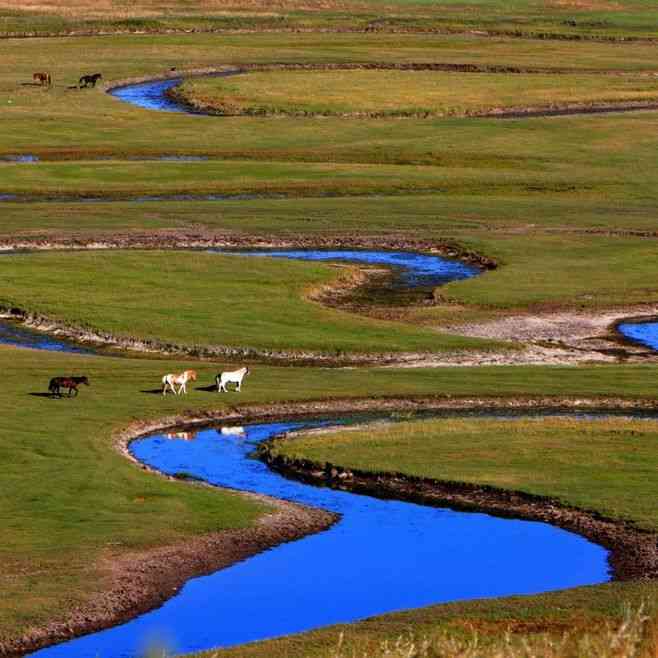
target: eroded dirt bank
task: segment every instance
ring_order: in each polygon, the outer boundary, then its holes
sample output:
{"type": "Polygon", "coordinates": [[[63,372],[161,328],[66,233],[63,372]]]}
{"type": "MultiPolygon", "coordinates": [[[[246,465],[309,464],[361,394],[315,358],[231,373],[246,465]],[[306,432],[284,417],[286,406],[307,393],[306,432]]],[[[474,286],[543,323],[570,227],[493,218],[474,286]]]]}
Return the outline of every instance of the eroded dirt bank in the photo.
{"type": "MultiPolygon", "coordinates": [[[[520,491],[506,490],[490,486],[410,476],[397,472],[372,472],[348,468],[328,462],[321,463],[280,454],[276,444],[306,434],[302,431],[293,433],[287,438],[275,438],[259,446],[258,455],[272,469],[288,477],[309,483],[382,498],[389,498],[436,506],[446,506],[456,510],[484,512],[498,516],[545,522],[576,533],[610,550],[609,562],[614,580],[658,579],[658,533],[638,527],[631,521],[607,517],[595,511],[566,505],[555,498],[535,495],[520,491]]],[[[446,402],[426,401],[423,409],[452,410],[533,409],[626,410],[658,408],[658,403],[643,401],[565,399],[508,400],[490,399],[468,400],[463,399],[446,402]]]]}
{"type": "MultiPolygon", "coordinates": [[[[329,527],[337,518],[332,514],[253,494],[244,494],[274,506],[275,511],[259,520],[253,528],[227,531],[148,551],[119,555],[106,555],[99,567],[106,576],[105,587],[90,600],[66,616],[0,645],[0,656],[6,658],[22,655],[38,648],[120,623],[158,606],[173,595],[188,579],[216,571],[282,542],[294,540],[329,527]]],[[[503,516],[539,520],[572,530],[611,549],[613,553],[611,561],[617,579],[654,578],[658,575],[658,544],[656,534],[639,530],[631,523],[605,518],[592,511],[583,511],[565,507],[551,499],[475,486],[411,479],[404,476],[363,474],[333,466],[279,464],[272,461],[273,467],[295,477],[306,478],[315,483],[339,484],[354,491],[430,504],[484,511],[503,516]]],[[[158,431],[205,426],[219,422],[240,424],[325,415],[430,410],[542,409],[619,410],[658,410],[658,402],[652,400],[552,398],[442,398],[436,397],[351,399],[249,405],[233,410],[204,411],[135,423],[113,435],[114,447],[141,468],[151,470],[136,461],[127,449],[132,440],[158,431]]]]}

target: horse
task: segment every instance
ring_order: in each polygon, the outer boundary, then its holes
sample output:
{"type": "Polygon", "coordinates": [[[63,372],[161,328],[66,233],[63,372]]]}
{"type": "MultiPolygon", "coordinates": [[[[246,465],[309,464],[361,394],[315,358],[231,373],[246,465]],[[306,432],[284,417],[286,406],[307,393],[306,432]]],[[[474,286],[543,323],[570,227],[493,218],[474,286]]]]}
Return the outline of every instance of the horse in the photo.
{"type": "Polygon", "coordinates": [[[232,371],[226,371],[221,373],[216,376],[216,382],[219,394],[221,391],[228,392],[227,385],[229,383],[236,383],[236,392],[240,392],[243,378],[250,373],[249,367],[243,367],[238,370],[232,371]]]}
{"type": "Polygon", "coordinates": [[[83,75],[79,80],[79,88],[87,87],[90,85],[94,87],[99,79],[102,79],[102,73],[95,73],[90,75],[83,75]]]}
{"type": "Polygon", "coordinates": [[[52,86],[52,79],[50,73],[46,72],[34,72],[33,75],[33,80],[38,83],[42,86],[52,86]]]}
{"type": "Polygon", "coordinates": [[[196,381],[197,377],[196,371],[192,370],[187,370],[179,374],[167,374],[162,379],[163,388],[162,389],[162,396],[166,395],[168,386],[174,394],[178,395],[182,392],[187,394],[186,385],[188,381],[196,381]],[[176,390],[176,385],[179,385],[179,391],[176,390]]]}
{"type": "Polygon", "coordinates": [[[78,386],[82,384],[89,386],[90,384],[86,376],[71,376],[69,377],[55,377],[50,380],[49,389],[51,396],[55,396],[62,397],[61,388],[68,388],[68,396],[71,397],[74,390],[77,397],[78,393],[78,386]]]}

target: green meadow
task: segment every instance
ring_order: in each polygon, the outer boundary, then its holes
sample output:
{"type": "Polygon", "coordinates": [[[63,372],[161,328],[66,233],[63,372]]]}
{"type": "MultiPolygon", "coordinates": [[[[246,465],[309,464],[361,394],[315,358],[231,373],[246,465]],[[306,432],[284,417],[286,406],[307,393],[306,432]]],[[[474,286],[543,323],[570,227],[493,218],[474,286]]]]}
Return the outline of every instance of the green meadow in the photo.
{"type": "MultiPolygon", "coordinates": [[[[497,269],[438,289],[433,304],[406,309],[395,322],[333,309],[312,300],[313,292],[352,273],[326,264],[255,260],[185,251],[108,250],[0,256],[0,301],[81,327],[190,346],[225,345],[272,350],[354,353],[502,349],[500,344],[441,333],[445,323],[565,308],[591,311],[658,301],[656,242],[658,112],[504,120],[458,116],[493,108],[654,100],[656,96],[656,9],[646,0],[432,2],[420,0],[261,3],[166,2],[24,2],[0,0],[0,33],[60,37],[0,38],[0,195],[16,195],[0,202],[0,241],[79,244],[106,239],[250,238],[376,240],[398,245],[420,240],[453,243],[495,259],[497,269]],[[215,103],[228,99],[242,110],[265,107],[280,116],[203,117],[138,109],[104,93],[113,83],[198,69],[250,64],[465,64],[540,70],[536,73],[258,70],[232,78],[187,80],[182,90],[215,103]],[[104,85],[86,90],[74,86],[81,74],[102,71],[104,85]],[[55,78],[51,89],[32,85],[32,72],[44,70],[55,78]],[[18,155],[38,155],[39,162],[21,165],[1,159],[18,155]],[[428,116],[331,116],[404,112],[428,116]],[[193,162],[160,160],[171,155],[198,156],[193,162]],[[228,197],[214,202],[201,199],[207,193],[228,197]],[[178,194],[199,195],[193,200],[167,198],[178,194]]],[[[64,616],[108,586],[107,560],[216,531],[249,526],[268,508],[230,492],[160,478],[135,467],[114,449],[113,434],[130,423],[182,413],[314,400],[429,396],[519,398],[549,397],[655,399],[658,389],[655,364],[409,369],[277,367],[256,363],[242,393],[223,396],[202,390],[227,363],[54,354],[0,346],[3,376],[0,493],[0,516],[5,520],[0,556],[0,642],[64,616]],[[87,374],[92,384],[73,400],[43,397],[50,376],[87,374]],[[156,395],[164,372],[198,369],[201,379],[186,397],[156,395]]],[[[281,448],[335,463],[539,492],[655,530],[656,424],[617,420],[580,423],[554,419],[522,422],[448,420],[407,423],[393,431],[354,432],[294,441],[281,448]]],[[[215,654],[243,656],[332,656],[341,630],[346,633],[345,651],[362,655],[407,632],[468,639],[474,630],[494,644],[510,629],[517,642],[534,642],[538,632],[605,635],[606,624],[620,621],[623,603],[655,605],[656,584],[651,581],[618,583],[527,597],[459,603],[406,612],[215,654]]]]}
{"type": "Polygon", "coordinates": [[[265,71],[237,77],[193,80],[183,84],[179,94],[184,100],[215,111],[222,115],[292,115],[404,117],[455,116],[481,114],[526,107],[547,108],[578,106],[601,106],[612,103],[648,102],[658,98],[658,85],[654,77],[583,75],[540,75],[418,71],[343,70],[339,71],[265,71]]]}

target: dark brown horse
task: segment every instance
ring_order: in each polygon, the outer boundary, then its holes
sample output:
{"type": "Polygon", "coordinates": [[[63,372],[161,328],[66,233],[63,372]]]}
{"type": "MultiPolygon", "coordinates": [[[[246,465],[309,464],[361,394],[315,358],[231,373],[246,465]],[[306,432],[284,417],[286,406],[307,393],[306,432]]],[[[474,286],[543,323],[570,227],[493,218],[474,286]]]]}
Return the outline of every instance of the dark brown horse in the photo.
{"type": "Polygon", "coordinates": [[[77,397],[78,391],[78,386],[82,384],[90,386],[87,376],[71,376],[69,377],[56,377],[51,379],[49,385],[49,391],[52,396],[62,397],[61,388],[68,388],[68,396],[71,397],[74,390],[77,397]]]}
{"type": "Polygon", "coordinates": [[[98,80],[102,79],[102,73],[95,73],[90,75],[83,75],[79,80],[79,88],[87,87],[90,86],[95,87],[98,80]]]}
{"type": "Polygon", "coordinates": [[[34,72],[33,75],[33,80],[38,83],[42,86],[52,86],[52,79],[50,73],[46,72],[34,72]]]}

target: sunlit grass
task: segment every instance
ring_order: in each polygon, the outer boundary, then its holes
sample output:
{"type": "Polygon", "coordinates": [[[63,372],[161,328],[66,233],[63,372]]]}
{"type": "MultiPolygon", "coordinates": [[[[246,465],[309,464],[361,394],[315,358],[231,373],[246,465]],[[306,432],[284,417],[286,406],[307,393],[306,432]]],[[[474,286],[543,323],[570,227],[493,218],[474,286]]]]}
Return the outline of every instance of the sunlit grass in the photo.
{"type": "Polygon", "coordinates": [[[651,101],[658,99],[658,82],[652,77],[573,75],[526,75],[425,71],[401,71],[344,70],[340,71],[278,71],[256,72],[230,79],[217,78],[184,82],[179,94],[187,101],[225,115],[334,115],[360,117],[417,117],[462,115],[488,113],[506,109],[535,108],[549,108],[573,105],[594,106],[612,103],[651,101]]]}

